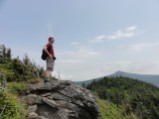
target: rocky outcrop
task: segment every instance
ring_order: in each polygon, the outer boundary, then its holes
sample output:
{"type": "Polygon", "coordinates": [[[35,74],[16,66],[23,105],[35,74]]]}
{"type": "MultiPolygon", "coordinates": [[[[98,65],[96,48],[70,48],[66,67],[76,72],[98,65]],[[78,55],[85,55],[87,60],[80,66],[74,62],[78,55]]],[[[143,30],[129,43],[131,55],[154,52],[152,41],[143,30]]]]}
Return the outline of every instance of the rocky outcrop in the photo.
{"type": "Polygon", "coordinates": [[[81,87],[80,87],[69,81],[64,81],[60,80],[62,81],[52,81],[45,83],[40,83],[29,85],[28,94],[22,97],[21,100],[30,105],[28,111],[28,115],[27,119],[100,119],[100,113],[97,106],[96,101],[92,94],[87,90],[81,87]]]}

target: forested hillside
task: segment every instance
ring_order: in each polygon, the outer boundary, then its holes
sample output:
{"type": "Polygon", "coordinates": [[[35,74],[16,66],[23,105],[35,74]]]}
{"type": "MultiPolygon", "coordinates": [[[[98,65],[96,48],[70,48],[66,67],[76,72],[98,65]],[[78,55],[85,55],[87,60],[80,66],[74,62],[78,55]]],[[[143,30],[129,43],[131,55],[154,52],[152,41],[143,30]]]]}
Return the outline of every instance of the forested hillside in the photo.
{"type": "MultiPolygon", "coordinates": [[[[101,80],[95,81],[94,81],[89,85],[86,87],[91,90],[95,93],[95,94],[99,96],[99,98],[106,101],[111,103],[115,105],[121,110],[122,114],[125,118],[128,117],[134,119],[138,118],[139,119],[159,119],[159,88],[156,87],[152,85],[141,81],[128,78],[120,77],[110,78],[106,77],[101,80]]],[[[103,114],[111,110],[100,110],[104,113],[103,114]]],[[[107,103],[103,103],[102,106],[103,106],[107,103]]],[[[106,116],[105,118],[102,119],[106,119],[106,116]]]]}

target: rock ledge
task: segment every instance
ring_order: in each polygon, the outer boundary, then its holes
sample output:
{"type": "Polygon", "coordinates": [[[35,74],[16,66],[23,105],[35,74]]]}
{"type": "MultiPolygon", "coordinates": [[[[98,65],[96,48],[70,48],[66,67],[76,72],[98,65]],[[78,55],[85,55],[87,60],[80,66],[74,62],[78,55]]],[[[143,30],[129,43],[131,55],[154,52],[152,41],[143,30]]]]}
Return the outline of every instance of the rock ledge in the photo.
{"type": "Polygon", "coordinates": [[[22,101],[30,105],[28,111],[28,115],[27,119],[100,119],[100,113],[95,99],[93,95],[88,90],[78,86],[73,83],[74,82],[69,81],[65,81],[61,80],[62,81],[52,81],[45,83],[40,83],[29,85],[28,94],[26,95],[21,97],[22,101]]]}

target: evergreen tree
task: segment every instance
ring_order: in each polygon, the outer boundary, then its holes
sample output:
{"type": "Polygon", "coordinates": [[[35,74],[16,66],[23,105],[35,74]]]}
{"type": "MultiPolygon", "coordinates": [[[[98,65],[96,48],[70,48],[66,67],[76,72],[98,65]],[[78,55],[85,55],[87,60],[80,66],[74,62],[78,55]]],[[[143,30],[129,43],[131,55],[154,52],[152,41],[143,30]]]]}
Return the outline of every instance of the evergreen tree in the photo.
{"type": "Polygon", "coordinates": [[[128,115],[135,115],[140,119],[159,119],[159,104],[158,106],[159,98],[159,88],[156,87],[151,84],[143,82],[143,81],[136,80],[124,77],[109,77],[111,78],[106,77],[102,79],[97,81],[93,81],[92,83],[87,86],[88,89],[93,91],[96,92],[101,99],[108,100],[109,98],[109,101],[115,104],[119,107],[123,107],[125,110],[125,114],[128,115]]]}

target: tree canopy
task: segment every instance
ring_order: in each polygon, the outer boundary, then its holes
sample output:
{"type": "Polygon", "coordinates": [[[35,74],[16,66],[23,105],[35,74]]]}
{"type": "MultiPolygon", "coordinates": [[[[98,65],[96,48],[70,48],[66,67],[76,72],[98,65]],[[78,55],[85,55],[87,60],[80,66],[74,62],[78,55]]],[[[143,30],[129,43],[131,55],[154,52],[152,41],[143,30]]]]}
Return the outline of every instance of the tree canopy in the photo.
{"type": "Polygon", "coordinates": [[[141,119],[158,119],[159,117],[159,103],[158,105],[159,99],[159,88],[148,83],[146,83],[142,81],[132,79],[123,77],[112,77],[110,78],[106,77],[102,79],[97,81],[93,81],[92,83],[87,86],[87,88],[95,92],[100,98],[108,101],[112,103],[118,105],[116,106],[121,107],[125,110],[124,112],[126,113],[123,114],[129,115],[133,113],[135,115],[141,119]]]}

